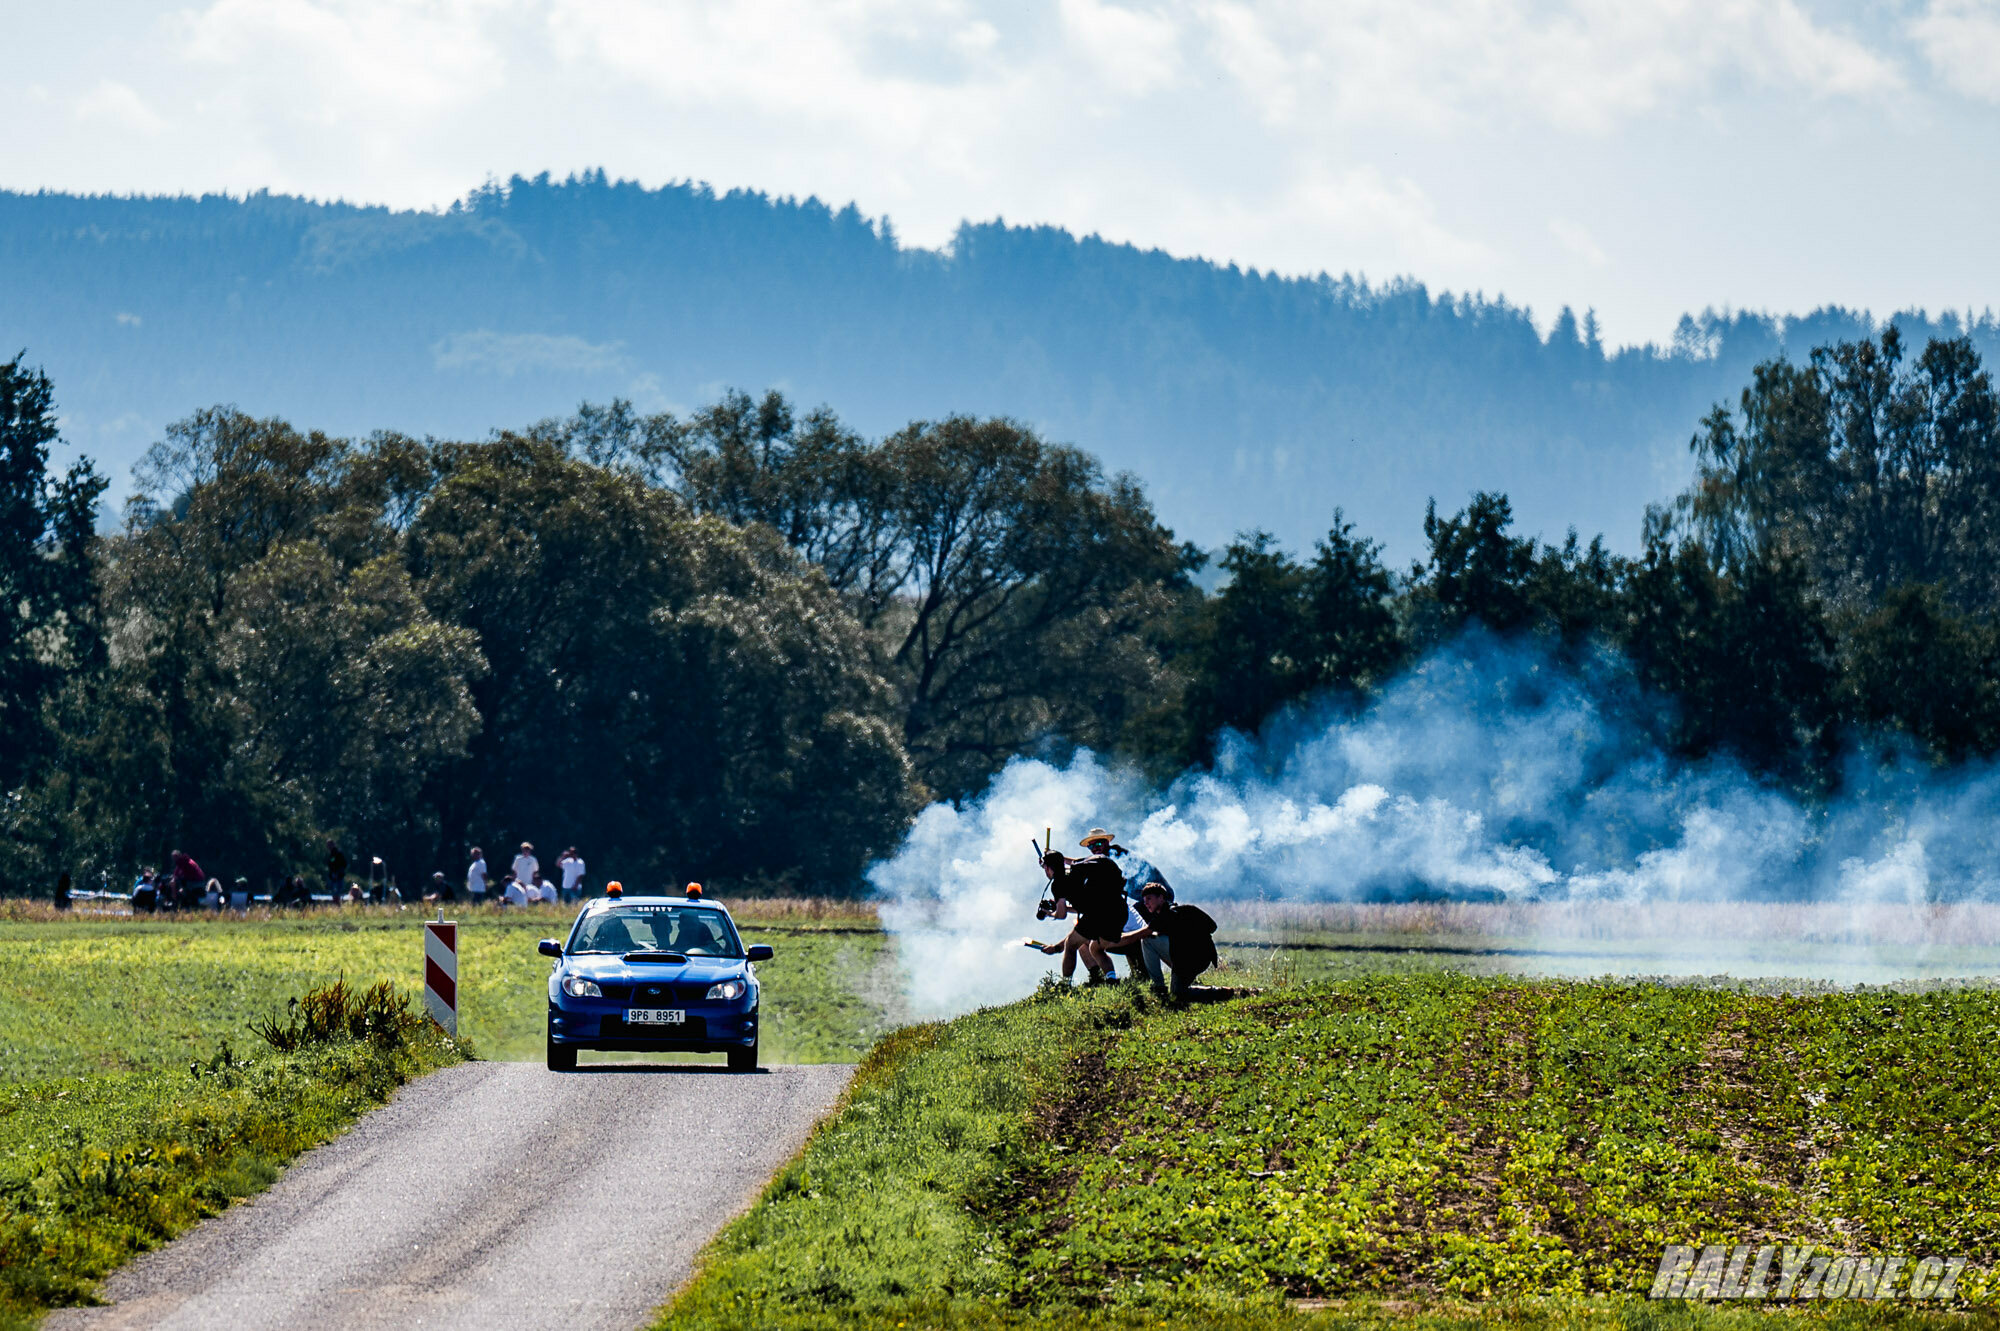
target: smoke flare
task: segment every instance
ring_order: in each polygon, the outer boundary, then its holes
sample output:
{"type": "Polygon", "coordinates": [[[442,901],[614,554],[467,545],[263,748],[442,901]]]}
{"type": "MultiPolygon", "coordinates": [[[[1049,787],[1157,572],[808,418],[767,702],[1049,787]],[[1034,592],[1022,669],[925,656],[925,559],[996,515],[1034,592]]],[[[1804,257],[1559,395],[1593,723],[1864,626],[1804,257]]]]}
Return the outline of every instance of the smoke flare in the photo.
{"type": "Polygon", "coordinates": [[[1158,788],[1084,750],[1061,766],[1035,758],[1011,761],[976,801],[925,809],[896,855],[870,870],[885,926],[899,937],[913,1010],[938,1015],[1022,996],[1050,964],[1019,944],[1043,885],[1029,844],[1053,823],[1058,847],[1100,822],[1231,930],[1230,903],[1481,902],[1537,935],[1591,907],[1660,928],[1662,903],[1794,907],[1709,915],[1733,920],[1731,937],[1702,928],[1699,912],[1675,911],[1677,947],[1635,945],[1612,958],[1624,973],[1826,974],[1851,979],[1922,973],[1925,950],[1957,945],[1964,930],[1956,905],[2000,900],[1993,850],[2000,788],[1988,763],[1937,772],[1892,744],[1854,754],[1839,798],[1809,805],[1722,758],[1677,762],[1654,743],[1662,707],[1641,695],[1615,657],[1565,666],[1536,646],[1475,633],[1419,664],[1359,713],[1330,705],[1277,717],[1258,739],[1226,735],[1214,765],[1158,788]],[[1875,955],[1833,963],[1772,945],[1833,933],[1866,951],[1870,938],[1824,918],[1886,908],[1922,909],[1916,961],[1898,967],[1875,955]]]}

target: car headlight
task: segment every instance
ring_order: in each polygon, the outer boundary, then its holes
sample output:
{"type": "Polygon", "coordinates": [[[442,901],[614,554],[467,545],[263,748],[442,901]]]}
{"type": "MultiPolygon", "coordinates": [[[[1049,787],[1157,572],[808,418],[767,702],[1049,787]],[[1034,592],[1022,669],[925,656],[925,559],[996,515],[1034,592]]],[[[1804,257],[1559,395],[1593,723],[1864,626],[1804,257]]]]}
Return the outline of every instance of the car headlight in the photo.
{"type": "Polygon", "coordinates": [[[747,990],[747,983],[740,979],[731,979],[714,984],[708,991],[706,997],[713,1000],[733,1000],[741,997],[747,990]]]}
{"type": "Polygon", "coordinates": [[[564,978],[561,984],[562,992],[571,997],[602,997],[602,991],[598,984],[576,975],[569,975],[564,978]]]}

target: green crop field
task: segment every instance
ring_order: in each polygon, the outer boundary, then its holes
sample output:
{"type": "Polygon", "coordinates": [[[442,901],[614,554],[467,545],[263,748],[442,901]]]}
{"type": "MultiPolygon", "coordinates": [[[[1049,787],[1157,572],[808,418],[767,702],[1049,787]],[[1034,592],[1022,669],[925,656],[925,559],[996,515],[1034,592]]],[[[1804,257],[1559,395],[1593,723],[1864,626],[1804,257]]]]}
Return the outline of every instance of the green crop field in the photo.
{"type": "MultiPolygon", "coordinates": [[[[1132,990],[1059,993],[894,1035],[866,1063],[843,1109],[713,1249],[703,1274],[663,1316],[660,1328],[989,1325],[1289,1325],[1298,1319],[1661,1325],[1730,1323],[1754,1312],[1643,1301],[1665,1243],[1815,1244],[1821,1251],[1967,1255],[1962,1302],[1990,1309],[2000,1240],[2000,996],[1986,990],[1777,994],[1726,988],[1423,976],[1275,987],[1256,997],[1176,1011],[1132,990]]],[[[1813,1304],[1822,1320],[1910,1324],[1926,1317],[1909,1305],[1813,1304]]]]}

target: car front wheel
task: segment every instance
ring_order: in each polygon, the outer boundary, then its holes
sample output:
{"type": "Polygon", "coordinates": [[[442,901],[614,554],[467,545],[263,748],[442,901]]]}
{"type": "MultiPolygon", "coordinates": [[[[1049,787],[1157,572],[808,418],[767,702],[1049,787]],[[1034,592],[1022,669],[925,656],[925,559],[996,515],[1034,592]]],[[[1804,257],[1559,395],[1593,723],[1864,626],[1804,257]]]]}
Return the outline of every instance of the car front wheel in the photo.
{"type": "Polygon", "coordinates": [[[758,1047],[753,1043],[750,1047],[728,1050],[728,1067],[731,1072],[754,1072],[758,1065],[758,1047]]]}
{"type": "Polygon", "coordinates": [[[573,1047],[560,1046],[550,1037],[546,1045],[546,1061],[548,1070],[562,1072],[573,1071],[577,1067],[578,1051],[573,1047]]]}

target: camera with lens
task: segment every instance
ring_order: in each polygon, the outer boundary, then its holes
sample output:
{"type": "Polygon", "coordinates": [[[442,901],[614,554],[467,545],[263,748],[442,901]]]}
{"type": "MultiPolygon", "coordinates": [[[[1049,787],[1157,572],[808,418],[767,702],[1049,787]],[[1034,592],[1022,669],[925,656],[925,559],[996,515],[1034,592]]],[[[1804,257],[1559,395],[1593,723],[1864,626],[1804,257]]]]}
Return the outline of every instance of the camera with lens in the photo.
{"type": "Polygon", "coordinates": [[[1049,917],[1056,911],[1056,904],[1053,898],[1045,898],[1038,902],[1035,918],[1039,921],[1049,917]]]}

